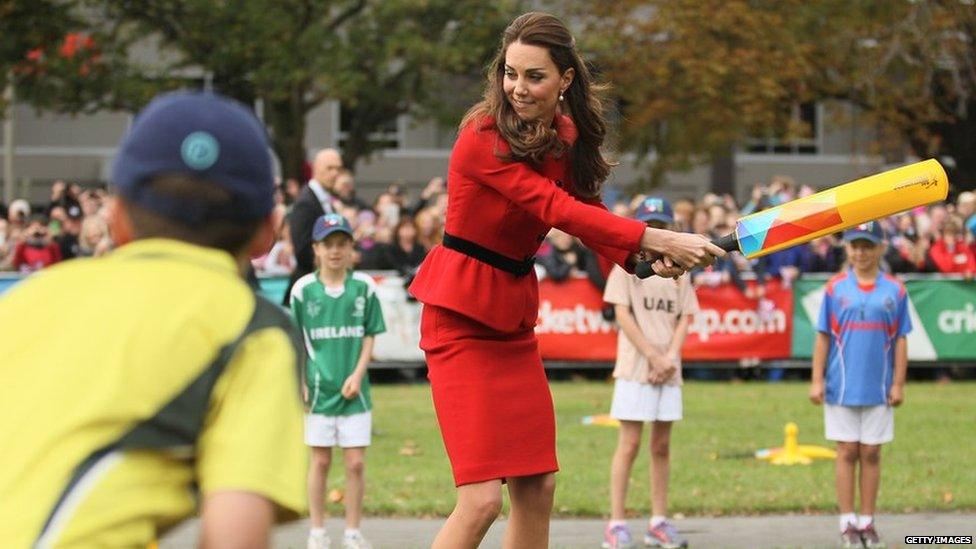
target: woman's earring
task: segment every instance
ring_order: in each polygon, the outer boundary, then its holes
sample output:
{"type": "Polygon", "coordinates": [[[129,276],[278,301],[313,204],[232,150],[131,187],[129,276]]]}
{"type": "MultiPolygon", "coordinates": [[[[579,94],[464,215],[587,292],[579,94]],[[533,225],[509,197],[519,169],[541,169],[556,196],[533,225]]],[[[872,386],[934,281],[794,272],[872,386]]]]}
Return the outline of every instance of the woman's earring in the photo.
{"type": "Polygon", "coordinates": [[[564,101],[564,98],[563,91],[560,91],[559,98],[558,98],[560,102],[564,101]]]}

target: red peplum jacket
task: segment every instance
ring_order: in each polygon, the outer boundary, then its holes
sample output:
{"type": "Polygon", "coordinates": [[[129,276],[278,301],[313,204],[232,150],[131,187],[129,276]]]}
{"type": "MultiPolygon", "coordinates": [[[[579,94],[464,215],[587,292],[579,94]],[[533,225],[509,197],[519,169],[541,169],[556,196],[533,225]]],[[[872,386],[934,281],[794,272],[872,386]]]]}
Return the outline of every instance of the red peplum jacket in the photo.
{"type": "MultiPolygon", "coordinates": [[[[548,158],[540,167],[524,162],[507,162],[496,156],[508,154],[510,148],[497,131],[493,118],[485,118],[462,128],[450,158],[448,173],[449,195],[445,231],[515,260],[532,258],[552,226],[578,237],[586,246],[626,269],[629,256],[637,250],[646,225],[638,221],[617,216],[607,211],[598,198],[584,198],[574,195],[568,152],[557,158],[548,158]]],[[[430,251],[408,290],[421,302],[455,311],[499,331],[513,332],[535,327],[538,314],[538,284],[534,272],[520,277],[482,262],[460,252],[439,245],[430,251]]],[[[577,131],[571,119],[558,113],[554,122],[560,139],[570,145],[575,142],[577,131]]]]}

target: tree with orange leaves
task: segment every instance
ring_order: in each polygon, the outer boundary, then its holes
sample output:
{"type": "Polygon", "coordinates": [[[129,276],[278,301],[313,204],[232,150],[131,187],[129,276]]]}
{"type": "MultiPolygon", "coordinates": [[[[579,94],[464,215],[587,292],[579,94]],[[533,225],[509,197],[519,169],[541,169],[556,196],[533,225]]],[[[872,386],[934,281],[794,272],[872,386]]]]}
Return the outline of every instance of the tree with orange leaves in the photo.
{"type": "Polygon", "coordinates": [[[811,72],[806,60],[809,48],[798,38],[802,31],[792,16],[803,1],[753,2],[745,0],[622,0],[589,5],[581,16],[587,48],[598,54],[598,68],[613,87],[613,94],[620,100],[620,149],[636,152],[641,159],[652,150],[655,155],[645,183],[657,184],[668,171],[685,168],[729,153],[730,147],[749,136],[771,133],[801,132],[805,129],[789,127],[789,106],[808,97],[806,82],[811,72]]]}
{"type": "MultiPolygon", "coordinates": [[[[619,100],[621,149],[638,153],[639,159],[654,151],[648,181],[658,183],[665,173],[726,155],[747,137],[763,135],[802,136],[812,128],[793,127],[787,115],[792,105],[809,101],[837,99],[852,102],[887,136],[893,136],[905,152],[921,157],[938,157],[946,163],[957,189],[976,187],[976,3],[972,0],[824,0],[816,2],[797,0],[604,0],[588,3],[575,14],[582,25],[586,48],[598,53],[598,66],[619,100]]],[[[896,154],[893,162],[904,160],[896,154]]]]}

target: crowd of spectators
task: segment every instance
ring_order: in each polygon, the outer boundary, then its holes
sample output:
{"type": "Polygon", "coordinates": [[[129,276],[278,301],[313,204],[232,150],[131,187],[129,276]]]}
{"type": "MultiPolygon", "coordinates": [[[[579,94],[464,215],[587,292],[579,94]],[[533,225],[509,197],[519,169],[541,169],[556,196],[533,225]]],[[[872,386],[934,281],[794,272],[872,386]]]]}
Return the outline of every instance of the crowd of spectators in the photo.
{"type": "MultiPolygon", "coordinates": [[[[363,270],[393,270],[408,278],[430,249],[441,241],[447,206],[447,191],[445,179],[434,176],[419,192],[409,193],[402,184],[392,183],[370,203],[357,194],[355,176],[338,164],[333,175],[321,176],[332,209],[348,218],[356,235],[356,268],[363,270]]],[[[52,186],[48,203],[38,206],[19,199],[0,209],[0,270],[29,273],[66,259],[102,255],[111,248],[104,211],[106,190],[57,181],[52,186]]],[[[959,274],[970,280],[976,273],[976,194],[964,191],[952,202],[925,207],[882,220],[889,242],[883,264],[892,273],[936,273],[959,274]]],[[[805,273],[837,272],[844,264],[844,248],[837,235],[827,235],[809,243],[750,261],[734,253],[709,268],[692,272],[695,286],[714,286],[725,283],[735,284],[748,298],[762,300],[765,283],[776,278],[786,287],[805,273]]],[[[718,237],[733,231],[737,218],[815,192],[809,185],[798,185],[787,176],[777,176],[767,183],[756,183],[746,204],[739,205],[732,196],[707,193],[698,200],[683,198],[674,201],[675,229],[718,237]]],[[[570,235],[554,229],[538,251],[537,274],[558,281],[574,276],[586,277],[601,289],[610,266],[570,235]]],[[[269,253],[252,261],[258,276],[289,276],[296,268],[296,252],[290,233],[291,208],[307,183],[292,178],[279,183],[275,213],[277,239],[269,253]]],[[[613,212],[628,216],[646,196],[638,195],[628,202],[611,205],[613,212]]]]}
{"type": "Polygon", "coordinates": [[[111,246],[104,212],[106,192],[103,188],[82,189],[79,185],[60,180],[53,183],[47,203],[40,207],[33,206],[23,199],[14,200],[8,207],[0,203],[0,270],[13,271],[26,274],[42,269],[60,261],[78,257],[100,256],[110,250],[111,246]]]}
{"type": "MultiPolygon", "coordinates": [[[[353,229],[356,245],[353,267],[359,270],[391,270],[409,278],[426,256],[427,252],[442,240],[447,201],[444,178],[434,177],[412,198],[401,183],[392,183],[370,203],[357,194],[354,174],[342,167],[338,155],[328,152],[318,154],[312,169],[312,181],[324,192],[324,200],[316,193],[309,199],[326,210],[344,215],[353,229]]],[[[275,244],[268,254],[252,261],[258,276],[278,275],[287,276],[302,268],[302,259],[310,261],[310,235],[293,240],[291,233],[309,223],[296,223],[296,218],[308,216],[295,208],[303,189],[309,186],[292,178],[278,186],[275,219],[278,230],[275,244]]]]}

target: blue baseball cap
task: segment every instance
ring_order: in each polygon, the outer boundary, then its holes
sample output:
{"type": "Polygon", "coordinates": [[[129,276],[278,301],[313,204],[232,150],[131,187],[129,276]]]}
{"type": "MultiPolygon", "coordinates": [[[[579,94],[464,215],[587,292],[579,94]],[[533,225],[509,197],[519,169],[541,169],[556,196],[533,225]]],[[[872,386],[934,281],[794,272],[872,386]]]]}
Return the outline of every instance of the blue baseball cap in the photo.
{"type": "Polygon", "coordinates": [[[843,239],[847,242],[851,242],[855,240],[868,240],[876,244],[882,244],[885,238],[885,233],[880,223],[876,221],[870,221],[851,228],[844,232],[843,239]]]}
{"type": "Polygon", "coordinates": [[[658,221],[669,224],[673,223],[674,219],[672,206],[666,199],[659,197],[647,197],[639,205],[635,213],[635,218],[641,222],[658,221]]]}
{"type": "Polygon", "coordinates": [[[313,241],[321,241],[335,232],[340,231],[345,233],[352,237],[353,232],[349,223],[344,216],[334,213],[321,216],[317,219],[313,225],[312,236],[313,241]]]}
{"type": "Polygon", "coordinates": [[[267,216],[274,208],[274,187],[272,163],[266,130],[250,110],[241,103],[215,93],[203,92],[176,92],[157,96],[137,116],[130,130],[121,142],[113,167],[112,181],[116,191],[128,200],[156,213],[194,225],[213,220],[251,221],[267,216]],[[143,184],[151,178],[166,175],[185,175],[212,182],[231,192],[231,205],[217,209],[160,195],[143,184]]]}

